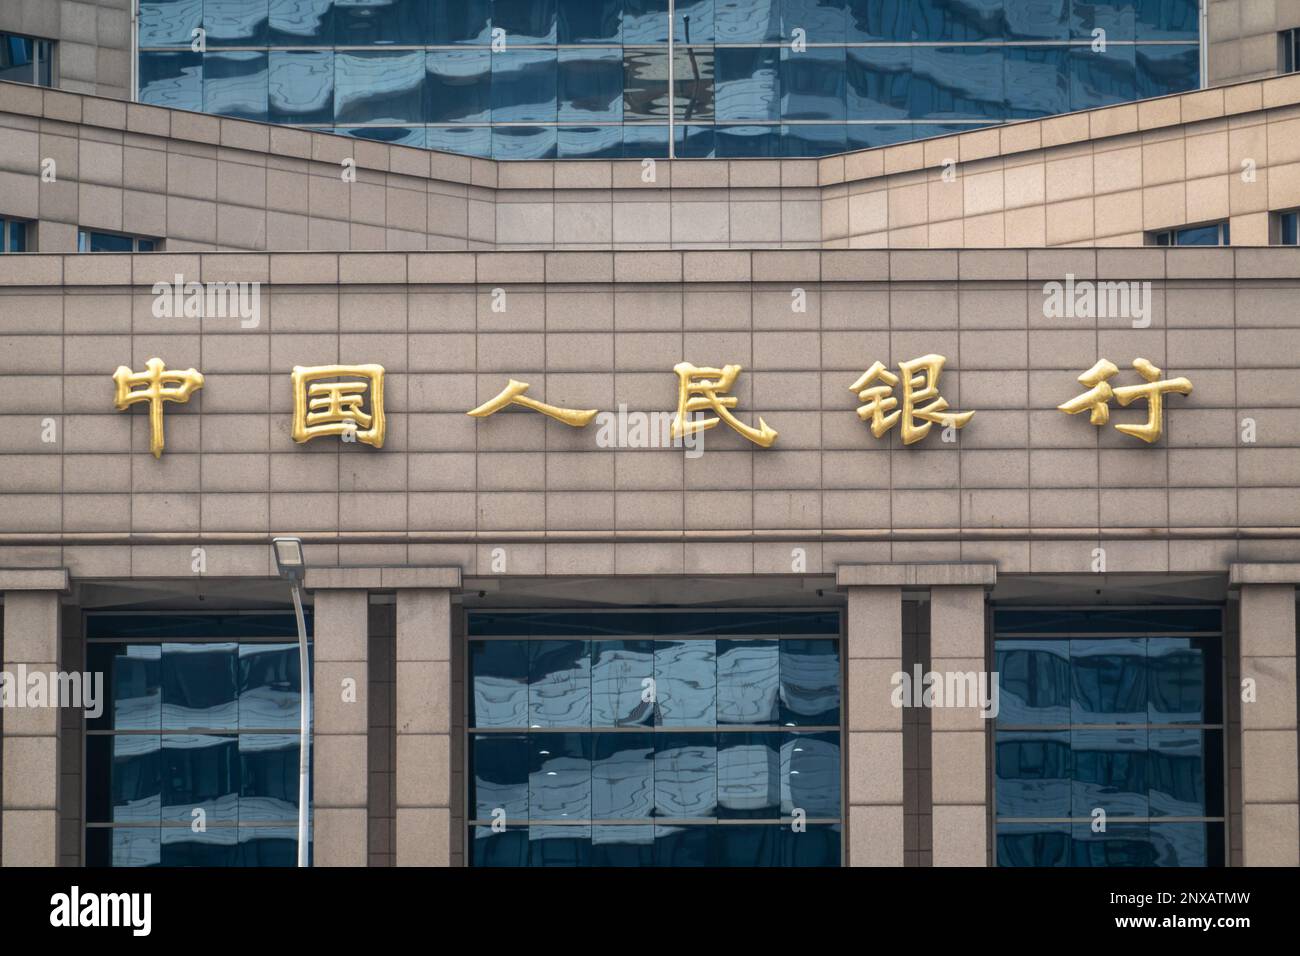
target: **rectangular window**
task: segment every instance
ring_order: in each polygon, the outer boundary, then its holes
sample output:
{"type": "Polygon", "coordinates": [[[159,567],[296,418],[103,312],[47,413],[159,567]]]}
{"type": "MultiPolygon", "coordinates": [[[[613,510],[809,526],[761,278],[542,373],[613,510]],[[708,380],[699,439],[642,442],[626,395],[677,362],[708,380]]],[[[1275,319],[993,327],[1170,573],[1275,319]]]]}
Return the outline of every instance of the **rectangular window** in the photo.
{"type": "Polygon", "coordinates": [[[122,253],[137,252],[141,253],[159,251],[161,241],[150,238],[81,229],[78,234],[78,253],[94,253],[107,252],[122,253]]]}
{"type": "Polygon", "coordinates": [[[299,771],[299,653],[294,615],[272,612],[216,614],[87,614],[87,670],[105,675],[102,714],[85,722],[85,858],[88,866],[292,866],[296,862],[299,771]]]}
{"type": "Polygon", "coordinates": [[[53,41],[10,33],[0,32],[0,81],[19,82],[49,87],[53,85],[52,57],[53,41]]]}
{"type": "Polygon", "coordinates": [[[1282,31],[1278,34],[1279,52],[1279,65],[1281,73],[1291,73],[1300,70],[1300,28],[1282,31]]]}
{"type": "Polygon", "coordinates": [[[1222,608],[1146,608],[997,608],[994,614],[996,671],[1000,676],[1001,703],[995,730],[996,860],[1000,866],[1222,866],[1225,861],[1225,766],[1222,608]]]}
{"type": "Polygon", "coordinates": [[[24,252],[28,251],[28,222],[0,216],[0,254],[24,252]]]}
{"type": "Polygon", "coordinates": [[[1273,244],[1292,246],[1300,245],[1300,210],[1292,210],[1276,213],[1273,217],[1273,244]]]}
{"type": "Polygon", "coordinates": [[[472,612],[469,617],[468,796],[470,861],[477,866],[643,866],[714,865],[769,866],[838,865],[841,858],[841,648],[839,612],[472,612]]]}
{"type": "Polygon", "coordinates": [[[1227,246],[1231,245],[1230,226],[1228,221],[1184,227],[1148,234],[1148,244],[1159,246],[1227,246]]]}

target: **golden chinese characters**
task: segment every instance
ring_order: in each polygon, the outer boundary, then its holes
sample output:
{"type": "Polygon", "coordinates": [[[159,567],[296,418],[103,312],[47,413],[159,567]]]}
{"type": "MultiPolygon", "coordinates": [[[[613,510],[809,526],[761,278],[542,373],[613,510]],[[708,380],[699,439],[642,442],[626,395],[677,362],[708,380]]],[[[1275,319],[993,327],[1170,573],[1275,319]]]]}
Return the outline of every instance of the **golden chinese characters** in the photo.
{"type": "Polygon", "coordinates": [[[116,387],[115,406],[120,412],[141,401],[149,403],[151,451],[155,459],[160,457],[164,447],[163,402],[187,403],[194,391],[203,387],[204,376],[193,368],[182,371],[167,371],[163,359],[154,357],[147,360],[145,372],[133,372],[127,365],[119,366],[112,376],[116,387]]]}
{"type": "Polygon", "coordinates": [[[901,436],[906,446],[925,438],[933,423],[961,429],[970,421],[975,412],[947,412],[948,403],[939,393],[938,380],[946,360],[945,356],[929,353],[919,358],[898,363],[903,387],[902,409],[894,412],[899,403],[892,393],[901,378],[889,372],[878,360],[850,387],[864,404],[856,410],[863,422],[870,419],[872,436],[880,438],[901,419],[901,436]],[[884,384],[871,386],[877,380],[884,384]]]}
{"type": "Polygon", "coordinates": [[[293,416],[292,435],[294,442],[303,443],[320,436],[340,435],[347,441],[358,441],[381,449],[386,433],[386,420],[384,410],[384,367],[374,364],[352,366],[338,365],[315,367],[295,366],[292,373],[294,411],[293,416]],[[369,411],[362,409],[368,399],[369,411]]]}
{"type": "Polygon", "coordinates": [[[742,423],[729,411],[738,404],[738,397],[722,394],[730,391],[741,370],[740,365],[728,365],[722,368],[701,368],[683,361],[673,367],[679,378],[679,386],[677,412],[672,425],[672,437],[676,439],[713,428],[722,421],[746,438],[761,447],[770,447],[779,435],[760,418],[757,428],[742,423]],[[707,410],[715,412],[717,416],[701,419],[687,419],[690,413],[707,410]]]}
{"type": "Polygon", "coordinates": [[[1057,406],[1059,410],[1071,415],[1089,411],[1091,425],[1102,426],[1109,421],[1109,401],[1113,396],[1123,408],[1139,399],[1146,399],[1148,404],[1148,420],[1142,425],[1118,424],[1116,430],[1154,444],[1163,432],[1163,397],[1164,393],[1190,394],[1193,386],[1189,380],[1183,377],[1161,381],[1161,370],[1144,358],[1136,358],[1132,364],[1146,382],[1142,384],[1112,388],[1107,380],[1119,372],[1117,366],[1103,358],[1077,379],[1080,383],[1089,387],[1089,391],[1057,406]]]}
{"type": "Polygon", "coordinates": [[[574,427],[584,427],[597,415],[597,409],[583,410],[570,410],[547,404],[524,395],[530,385],[510,378],[505,389],[492,399],[466,413],[471,416],[480,418],[489,416],[511,404],[515,404],[538,412],[574,427]]]}

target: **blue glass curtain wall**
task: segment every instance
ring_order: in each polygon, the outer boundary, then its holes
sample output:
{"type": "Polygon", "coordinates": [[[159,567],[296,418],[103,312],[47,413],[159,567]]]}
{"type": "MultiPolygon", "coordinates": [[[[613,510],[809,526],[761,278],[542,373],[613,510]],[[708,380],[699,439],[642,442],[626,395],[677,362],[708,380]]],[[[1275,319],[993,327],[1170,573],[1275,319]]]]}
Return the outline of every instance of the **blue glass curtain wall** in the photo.
{"type": "Polygon", "coordinates": [[[668,156],[693,157],[818,156],[1193,89],[1199,86],[1198,0],[990,2],[975,4],[948,0],[678,0],[670,30],[668,0],[140,0],[139,98],[144,102],[504,159],[668,156]]]}
{"type": "Polygon", "coordinates": [[[105,703],[101,714],[85,721],[85,859],[88,866],[296,866],[299,769],[300,680],[296,625],[292,614],[261,614],[89,614],[86,618],[88,672],[103,674],[105,703]]]}
{"type": "Polygon", "coordinates": [[[469,621],[468,801],[470,862],[478,866],[681,866],[685,865],[834,866],[841,860],[840,625],[838,612],[630,612],[508,613],[470,612],[469,621]]]}
{"type": "Polygon", "coordinates": [[[1001,706],[995,728],[996,861],[1002,866],[1213,866],[1225,864],[1225,811],[1224,698],[1221,609],[1213,608],[1061,609],[995,609],[995,667],[1000,676],[1001,706]]]}

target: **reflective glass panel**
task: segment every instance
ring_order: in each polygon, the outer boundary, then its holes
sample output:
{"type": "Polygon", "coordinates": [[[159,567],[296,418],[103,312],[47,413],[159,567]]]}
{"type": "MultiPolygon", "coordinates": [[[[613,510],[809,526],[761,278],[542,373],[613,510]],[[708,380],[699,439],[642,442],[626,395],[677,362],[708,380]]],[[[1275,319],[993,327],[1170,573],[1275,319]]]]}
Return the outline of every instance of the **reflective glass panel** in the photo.
{"type": "Polygon", "coordinates": [[[848,49],[846,65],[847,116],[850,119],[895,119],[907,117],[909,106],[908,97],[911,78],[912,49],[905,47],[869,47],[848,49]]]}
{"type": "Polygon", "coordinates": [[[596,43],[618,44],[622,42],[622,22],[623,0],[558,0],[557,35],[559,44],[596,43]]]}
{"type": "Polygon", "coordinates": [[[430,122],[436,124],[463,122],[484,123],[491,119],[491,56],[487,49],[464,49],[460,50],[430,50],[426,56],[427,76],[424,91],[424,116],[430,122]]]}
{"type": "Polygon", "coordinates": [[[672,733],[660,732],[655,734],[655,816],[675,819],[714,816],[717,808],[718,794],[718,757],[714,733],[672,733]]]}
{"type": "Polygon", "coordinates": [[[999,119],[1003,117],[1005,97],[1001,50],[969,46],[914,47],[912,62],[913,75],[909,90],[909,113],[914,118],[946,119],[951,118],[976,118],[999,119]]]}
{"type": "Polygon", "coordinates": [[[715,51],[716,97],[716,115],[718,120],[775,120],[779,118],[780,102],[779,87],[780,65],[780,50],[771,48],[719,48],[715,51]]]}
{"type": "Polygon", "coordinates": [[[592,739],[593,753],[591,766],[592,818],[598,820],[623,819],[649,819],[653,814],[655,803],[655,736],[650,733],[609,733],[593,735],[592,739]]]}
{"type": "Polygon", "coordinates": [[[674,29],[675,44],[710,43],[716,39],[715,28],[715,0],[680,0],[675,4],[674,29]]]}
{"type": "Polygon", "coordinates": [[[566,122],[620,121],[622,117],[623,95],[623,53],[616,49],[564,49],[559,51],[558,70],[559,121],[566,122]]]}
{"type": "Polygon", "coordinates": [[[1004,84],[1006,99],[1006,118],[1010,120],[1046,116],[1070,111],[1070,94],[1067,49],[1063,47],[1008,47],[1003,50],[1004,84]]]}
{"type": "Polygon", "coordinates": [[[661,118],[666,120],[668,113],[668,56],[666,51],[634,51],[628,48],[624,53],[624,75],[623,80],[624,94],[624,116],[628,119],[661,118]]]}
{"type": "Polygon", "coordinates": [[[430,0],[429,13],[429,42],[435,45],[462,44],[474,44],[485,45],[490,42],[492,0],[430,0]]]}
{"type": "Polygon", "coordinates": [[[659,641],[655,647],[655,682],[658,699],[658,724],[667,727],[701,727],[714,725],[717,720],[717,707],[715,642],[708,640],[688,640],[684,641],[659,641]]]}
{"type": "Polygon", "coordinates": [[[529,760],[529,819],[533,821],[544,820],[589,820],[591,816],[593,736],[573,733],[559,734],[528,734],[529,760]]]}
{"type": "Polygon", "coordinates": [[[161,107],[199,111],[203,110],[203,55],[195,53],[167,53],[145,52],[140,55],[138,80],[140,102],[161,107]]]}
{"type": "Polygon", "coordinates": [[[1092,52],[1091,47],[1071,47],[1068,56],[1070,79],[1070,105],[1072,110],[1082,110],[1109,105],[1133,99],[1136,91],[1136,73],[1134,47],[1109,44],[1104,52],[1092,52]]]}
{"type": "Polygon", "coordinates": [[[332,0],[269,0],[269,41],[272,46],[331,46],[334,36],[334,8],[332,0]]]}
{"type": "Polygon", "coordinates": [[[557,146],[557,132],[555,127],[517,127],[497,126],[492,128],[492,158],[504,160],[545,159],[555,158],[557,146]]]}
{"type": "Polygon", "coordinates": [[[269,84],[268,98],[269,118],[271,122],[291,124],[332,124],[334,117],[334,53],[327,51],[270,51],[268,68],[269,84]]]}
{"type": "Polygon", "coordinates": [[[560,127],[557,132],[557,153],[559,158],[623,158],[623,140],[622,127],[618,125],[583,127],[560,127]]]}
{"type": "Polygon", "coordinates": [[[752,818],[775,819],[781,815],[783,787],[782,771],[783,755],[781,745],[782,735],[778,733],[719,733],[717,737],[717,794],[718,816],[723,819],[752,818]]]}
{"type": "Polygon", "coordinates": [[[845,116],[845,50],[839,47],[815,47],[801,53],[795,53],[788,47],[782,47],[780,61],[781,73],[780,82],[781,100],[780,110],[782,119],[829,120],[843,120],[845,116]]]}
{"type": "Polygon", "coordinates": [[[508,50],[492,55],[492,119],[494,123],[513,122],[555,122],[557,115],[557,50],[508,50]]]}
{"type": "Polygon", "coordinates": [[[557,37],[557,0],[493,0],[492,28],[504,30],[507,45],[534,44],[555,44],[557,37]]]}
{"type": "Polygon", "coordinates": [[[238,726],[238,645],[234,643],[174,643],[162,644],[162,726],[168,730],[199,729],[227,729],[238,726]]]}
{"type": "MultiPolygon", "coordinates": [[[[666,44],[668,39],[668,0],[622,0],[622,36],[624,44],[666,44]]],[[[690,3],[685,1],[676,3],[676,8],[679,12],[690,3]]],[[[709,39],[700,36],[701,41],[709,39]]]]}
{"type": "Polygon", "coordinates": [[[795,29],[803,29],[805,41],[811,43],[841,43],[845,41],[847,0],[780,0],[782,39],[789,40],[793,39],[795,29]]]}
{"type": "MultiPolygon", "coordinates": [[[[654,645],[651,640],[639,641],[592,641],[592,725],[602,727],[652,725],[654,721],[655,684],[654,677],[654,645]]],[[[614,135],[618,136],[618,128],[613,128],[614,135]]]]}
{"type": "Polygon", "coordinates": [[[1070,732],[1073,756],[1072,816],[1088,819],[1097,808],[1103,809],[1109,817],[1147,816],[1149,811],[1147,778],[1148,748],[1148,730],[1144,727],[1119,730],[1103,730],[1075,729],[1070,732]]]}
{"type": "Polygon", "coordinates": [[[426,42],[426,12],[429,0],[334,0],[335,44],[342,46],[364,46],[376,44],[421,45],[426,42]]]}
{"type": "Polygon", "coordinates": [[[716,642],[717,697],[716,719],[718,724],[774,724],[778,715],[780,649],[777,640],[721,640],[716,642]]]}
{"type": "Polygon", "coordinates": [[[207,54],[204,59],[204,108],[205,112],[261,122],[266,122],[268,111],[268,55],[264,52],[240,51],[207,54]]]}
{"type": "Polygon", "coordinates": [[[715,0],[713,15],[715,41],[719,43],[749,43],[776,40],[781,38],[780,0],[715,0]]]}
{"type": "Polygon", "coordinates": [[[1069,731],[1000,731],[997,736],[995,759],[996,812],[999,817],[1034,817],[1063,818],[1071,815],[1072,750],[1069,731]]]}
{"type": "Polygon", "coordinates": [[[268,26],[269,0],[203,0],[203,24],[206,34],[206,42],[209,47],[234,46],[248,47],[263,46],[268,43],[268,26]]]}
{"type": "Polygon", "coordinates": [[[423,115],[423,86],[425,75],[425,53],[421,51],[401,52],[377,52],[335,53],[335,120],[339,125],[362,124],[421,123],[423,115]]]}
{"type": "Polygon", "coordinates": [[[173,734],[162,736],[162,776],[163,780],[162,821],[190,825],[196,819],[195,810],[202,810],[204,822],[236,823],[239,819],[240,770],[239,751],[239,737],[232,735],[173,734]]]}
{"type": "Polygon", "coordinates": [[[1147,722],[1146,642],[1142,639],[1115,639],[1075,640],[1070,641],[1072,692],[1072,722],[1078,724],[1114,723],[1119,724],[1143,724],[1147,722]]]}
{"type": "Polygon", "coordinates": [[[139,42],[141,47],[172,46],[189,46],[194,38],[193,31],[203,26],[203,0],[139,0],[139,42]]]}

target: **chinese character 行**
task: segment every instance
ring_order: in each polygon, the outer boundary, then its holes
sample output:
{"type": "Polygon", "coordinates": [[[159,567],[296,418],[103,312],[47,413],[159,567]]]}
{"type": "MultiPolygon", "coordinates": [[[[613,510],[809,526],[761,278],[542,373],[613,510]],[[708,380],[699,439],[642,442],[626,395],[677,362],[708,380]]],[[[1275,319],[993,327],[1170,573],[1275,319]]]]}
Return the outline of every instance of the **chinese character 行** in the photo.
{"type": "Polygon", "coordinates": [[[738,404],[738,397],[719,393],[729,392],[741,370],[740,365],[728,365],[721,368],[702,368],[683,361],[673,367],[679,378],[679,394],[677,410],[671,429],[672,438],[677,439],[713,428],[722,421],[753,443],[765,448],[773,444],[779,435],[759,416],[757,428],[742,423],[729,411],[738,404]],[[710,410],[716,413],[716,417],[700,419],[687,419],[689,413],[710,410]]]}
{"type": "Polygon", "coordinates": [[[381,449],[387,432],[383,401],[384,368],[376,363],[352,366],[337,365],[316,367],[295,366],[292,373],[294,400],[292,435],[294,442],[303,443],[320,436],[339,435],[346,441],[358,441],[381,449]],[[368,397],[369,412],[362,408],[368,397]]]}
{"type": "Polygon", "coordinates": [[[163,359],[154,357],[147,360],[145,372],[133,372],[127,365],[119,366],[112,376],[116,387],[115,406],[119,411],[126,410],[130,405],[141,402],[149,402],[151,453],[158,459],[164,449],[163,402],[187,403],[194,391],[203,387],[204,376],[192,368],[182,371],[167,371],[163,359]]]}
{"type": "Polygon", "coordinates": [[[1109,421],[1109,400],[1113,396],[1123,408],[1136,400],[1145,398],[1148,403],[1148,417],[1146,423],[1139,425],[1120,424],[1115,426],[1118,431],[1153,443],[1160,438],[1163,428],[1163,394],[1168,393],[1191,394],[1193,384],[1184,377],[1161,381],[1161,370],[1144,358],[1136,358],[1132,365],[1147,382],[1144,384],[1112,388],[1107,380],[1118,372],[1118,367],[1103,358],[1077,379],[1080,383],[1089,386],[1089,391],[1057,406],[1059,410],[1071,415],[1089,411],[1091,424],[1101,426],[1109,421]]]}
{"type": "Polygon", "coordinates": [[[582,427],[588,424],[597,413],[597,409],[585,410],[570,410],[547,404],[524,395],[530,385],[510,378],[505,389],[495,397],[467,413],[473,417],[487,417],[511,404],[516,404],[538,412],[574,427],[582,427]]]}
{"type": "Polygon", "coordinates": [[[901,419],[901,434],[905,446],[924,439],[934,423],[960,429],[970,421],[975,411],[947,412],[948,403],[939,393],[937,381],[947,359],[943,355],[928,354],[919,358],[899,363],[903,388],[902,410],[893,411],[900,403],[891,393],[901,379],[888,371],[878,360],[850,387],[864,404],[856,410],[861,420],[871,419],[871,433],[879,439],[901,419]],[[885,384],[867,387],[876,379],[885,384]],[[928,405],[917,407],[928,400],[928,405]]]}

